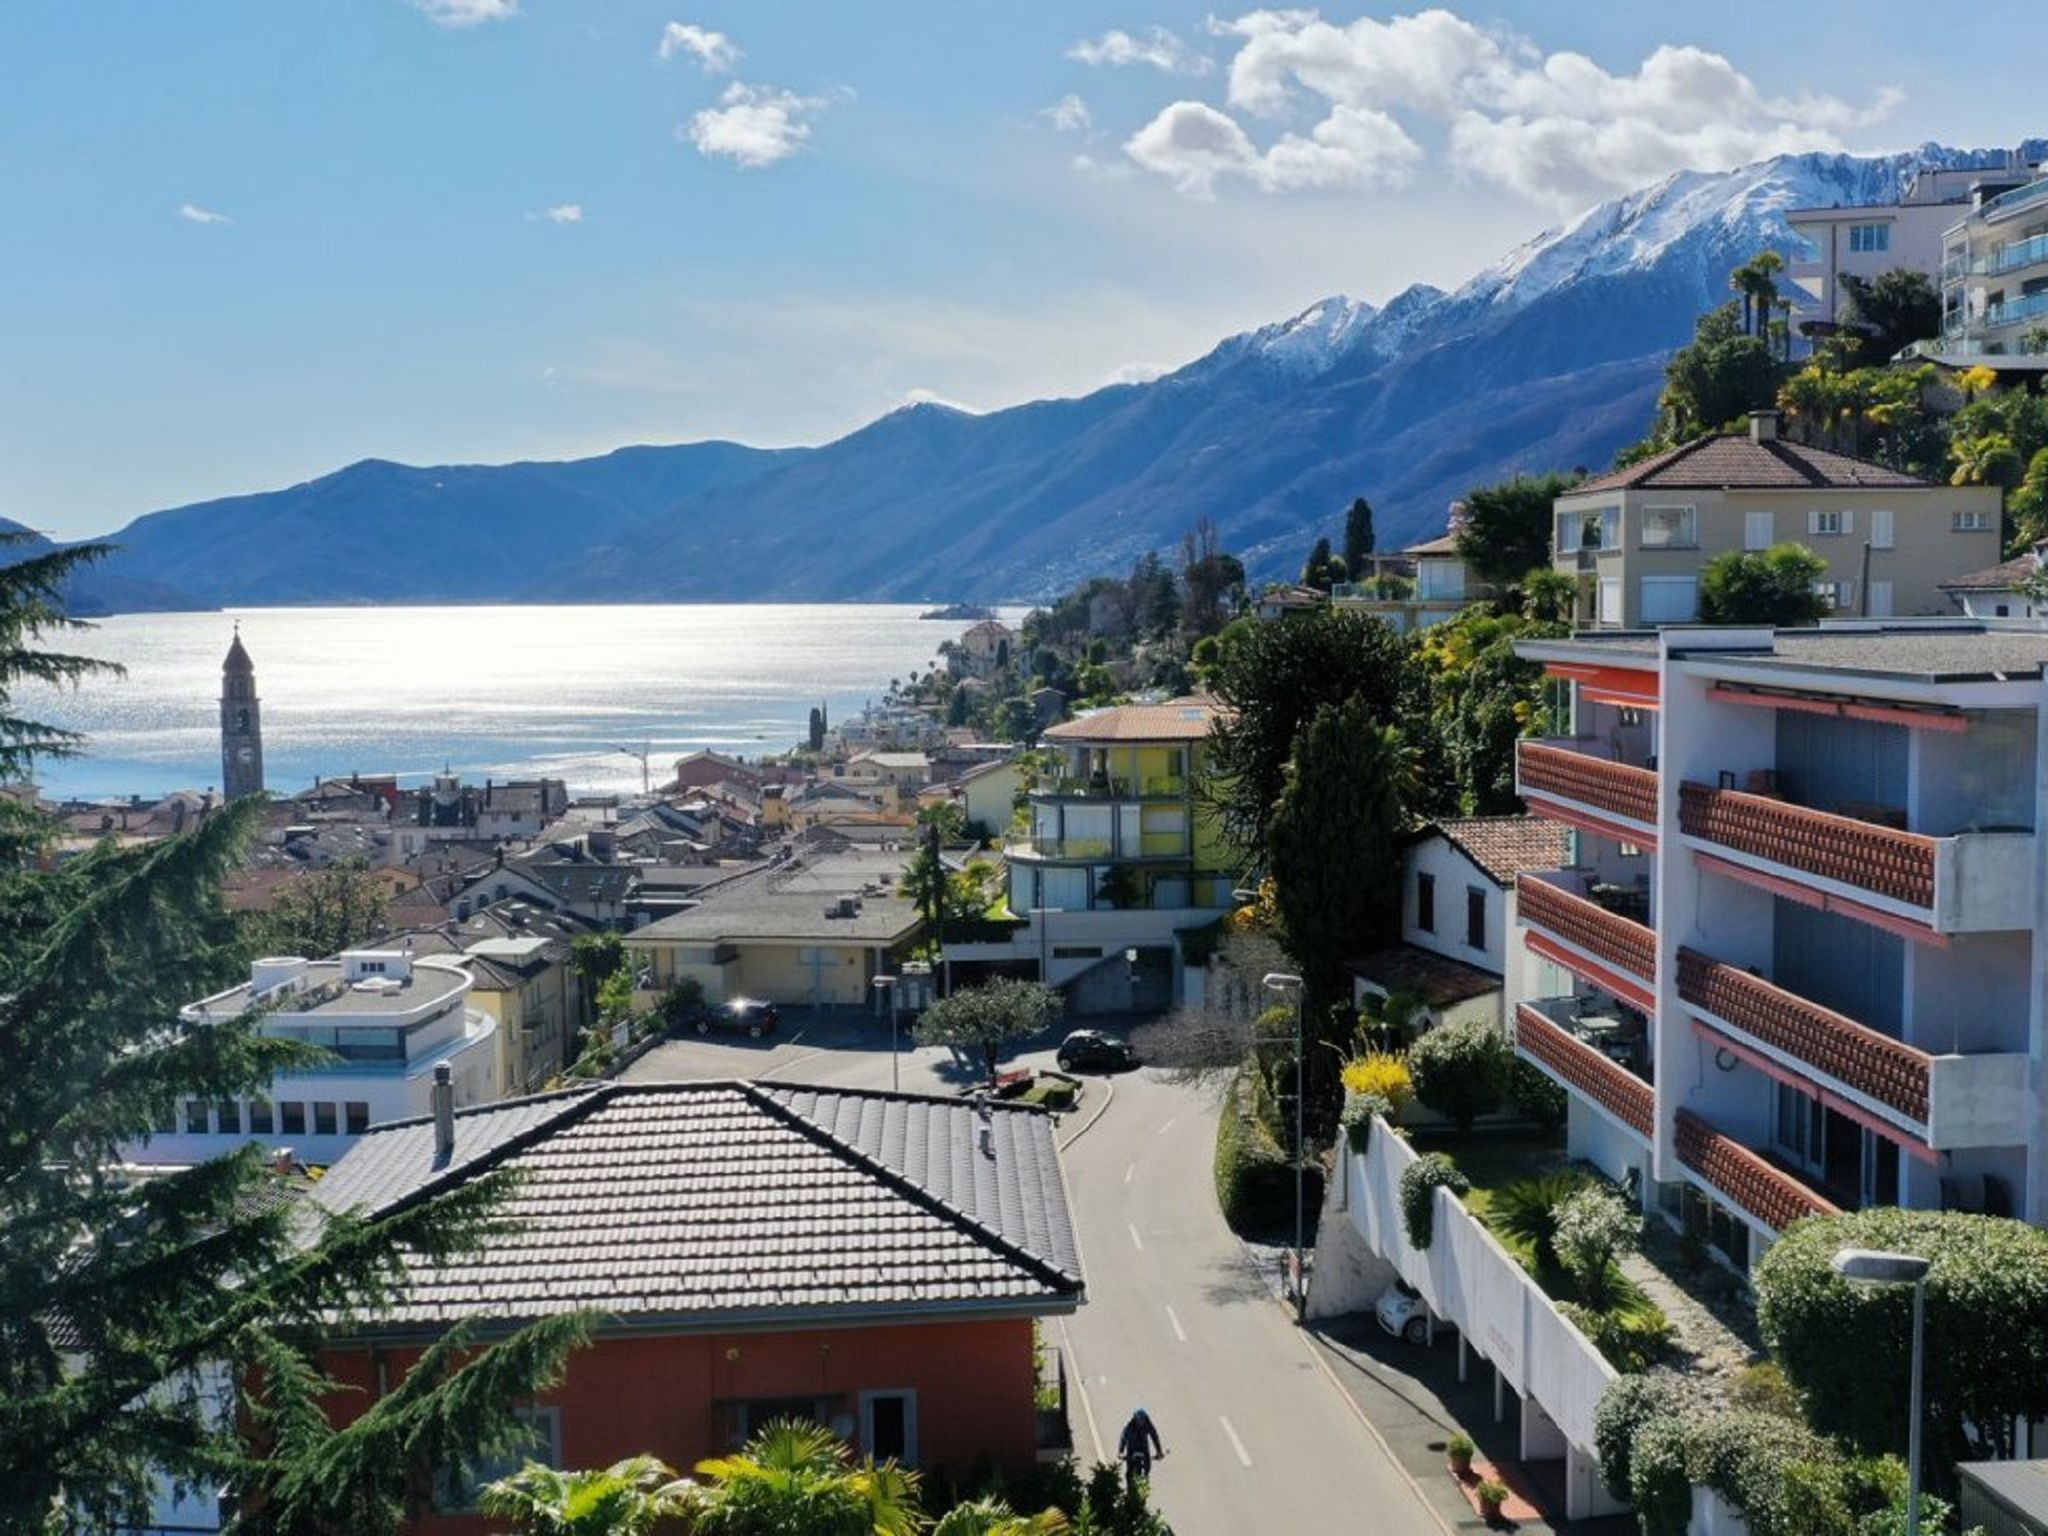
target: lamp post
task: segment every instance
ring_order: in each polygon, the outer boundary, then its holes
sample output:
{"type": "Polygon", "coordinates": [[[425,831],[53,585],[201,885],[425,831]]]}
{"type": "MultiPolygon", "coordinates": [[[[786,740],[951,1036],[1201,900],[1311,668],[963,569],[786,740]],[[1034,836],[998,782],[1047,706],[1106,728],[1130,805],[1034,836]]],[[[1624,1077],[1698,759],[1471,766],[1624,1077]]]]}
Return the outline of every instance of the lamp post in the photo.
{"type": "Polygon", "coordinates": [[[1041,956],[1039,979],[1041,985],[1050,986],[1049,967],[1049,937],[1050,915],[1055,909],[1040,905],[1027,908],[1027,914],[1039,931],[1041,956]]]}
{"type": "Polygon", "coordinates": [[[872,980],[871,984],[879,993],[886,993],[891,1027],[891,1069],[892,1091],[897,1091],[899,1083],[898,1010],[896,1004],[896,990],[897,976],[879,972],[872,980]]]}
{"type": "Polygon", "coordinates": [[[1894,1252],[1848,1248],[1835,1253],[1830,1262],[1835,1272],[1848,1282],[1875,1285],[1911,1285],[1914,1294],[1910,1368],[1908,1462],[1909,1473],[1906,1536],[1919,1536],[1921,1473],[1922,1398],[1925,1280],[1931,1264],[1927,1258],[1894,1252]]]}
{"type": "Polygon", "coordinates": [[[1297,1320],[1305,1312],[1304,1261],[1305,1212],[1303,1161],[1305,1146],[1303,1079],[1304,1051],[1302,1000],[1303,981],[1299,975],[1275,972],[1264,976],[1262,984],[1266,990],[1292,1002],[1295,1018],[1295,1132],[1294,1159],[1295,1228],[1293,1250],[1293,1288],[1297,1320]]]}

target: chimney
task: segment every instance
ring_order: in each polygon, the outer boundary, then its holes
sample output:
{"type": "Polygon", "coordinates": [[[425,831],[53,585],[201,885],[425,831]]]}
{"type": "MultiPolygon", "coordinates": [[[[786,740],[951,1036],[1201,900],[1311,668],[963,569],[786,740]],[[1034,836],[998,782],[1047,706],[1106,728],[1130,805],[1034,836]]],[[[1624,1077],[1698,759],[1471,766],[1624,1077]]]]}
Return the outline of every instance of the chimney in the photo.
{"type": "Polygon", "coordinates": [[[1750,433],[1753,442],[1760,444],[1776,441],[1779,435],[1779,412],[1774,409],[1754,410],[1749,413],[1750,433]]]}
{"type": "Polygon", "coordinates": [[[454,1117],[454,1095],[451,1066],[446,1061],[435,1066],[432,1090],[432,1104],[435,1127],[435,1160],[443,1163],[452,1156],[455,1138],[454,1117]]]}

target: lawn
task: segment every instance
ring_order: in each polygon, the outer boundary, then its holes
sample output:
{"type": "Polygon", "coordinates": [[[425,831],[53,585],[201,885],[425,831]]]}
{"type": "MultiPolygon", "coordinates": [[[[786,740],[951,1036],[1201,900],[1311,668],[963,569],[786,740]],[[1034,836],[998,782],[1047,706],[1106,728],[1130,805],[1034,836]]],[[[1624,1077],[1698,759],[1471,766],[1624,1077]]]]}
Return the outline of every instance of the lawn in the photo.
{"type": "Polygon", "coordinates": [[[1553,1131],[1528,1131],[1499,1134],[1478,1133],[1460,1136],[1452,1130],[1415,1134],[1414,1143],[1419,1151],[1446,1151],[1473,1185],[1462,1202],[1526,1268],[1533,1269],[1533,1257],[1525,1248],[1497,1230],[1490,1218],[1491,1199],[1498,1191],[1516,1181],[1566,1161],[1565,1135],[1561,1129],[1553,1131]]]}

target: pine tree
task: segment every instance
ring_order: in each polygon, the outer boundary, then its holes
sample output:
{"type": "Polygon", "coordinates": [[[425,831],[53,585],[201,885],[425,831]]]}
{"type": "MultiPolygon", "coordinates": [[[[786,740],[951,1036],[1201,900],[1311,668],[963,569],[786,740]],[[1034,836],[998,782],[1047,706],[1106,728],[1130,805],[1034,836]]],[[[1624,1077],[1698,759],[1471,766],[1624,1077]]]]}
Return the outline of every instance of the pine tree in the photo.
{"type": "Polygon", "coordinates": [[[1343,557],[1350,579],[1362,579],[1376,547],[1376,539],[1372,509],[1368,501],[1362,496],[1355,499],[1347,511],[1343,543],[1343,557]]]}
{"type": "MultiPolygon", "coordinates": [[[[425,1458],[487,1451],[518,1433],[511,1404],[549,1379],[585,1328],[575,1317],[442,1365],[342,1432],[327,1427],[311,1352],[337,1316],[371,1314],[392,1295],[402,1249],[451,1255],[483,1237],[504,1187],[493,1181],[373,1225],[341,1217],[317,1226],[254,1149],[138,1181],[117,1166],[118,1149],[171,1122],[185,1101],[246,1097],[321,1053],[259,1032],[253,1017],[213,1026],[181,1027],[177,1008],[225,982],[241,958],[219,888],[263,812],[258,798],[216,811],[190,832],[140,848],[105,844],[51,871],[32,868],[21,858],[52,830],[29,806],[2,796],[9,849],[0,879],[0,1155],[0,1530],[27,1531],[140,1522],[154,1471],[251,1496],[276,1532],[317,1529],[320,1508],[349,1509],[355,1531],[392,1529],[424,1486],[425,1458]],[[203,1371],[261,1368],[264,1390],[243,1403],[268,1442],[251,1448],[201,1391],[203,1371]],[[412,1480],[394,1498],[391,1478],[412,1480]]],[[[15,716],[10,697],[22,679],[77,684],[105,674],[102,663],[38,648],[43,636],[78,627],[60,609],[64,579],[103,551],[87,547],[43,554],[0,570],[0,773],[25,776],[38,758],[77,749],[76,737],[15,716]]]]}

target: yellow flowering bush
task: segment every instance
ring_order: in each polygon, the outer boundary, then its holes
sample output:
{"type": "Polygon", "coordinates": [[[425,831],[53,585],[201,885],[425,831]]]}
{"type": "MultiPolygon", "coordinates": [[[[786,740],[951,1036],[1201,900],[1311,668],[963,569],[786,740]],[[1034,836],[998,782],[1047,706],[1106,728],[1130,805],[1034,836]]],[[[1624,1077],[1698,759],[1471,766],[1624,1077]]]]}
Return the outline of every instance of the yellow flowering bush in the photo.
{"type": "Polygon", "coordinates": [[[1414,1088],[1408,1067],[1400,1056],[1383,1052],[1374,1052],[1353,1058],[1342,1069],[1342,1082],[1348,1092],[1359,1095],[1375,1095],[1390,1105],[1396,1117],[1414,1100],[1414,1088]]]}

